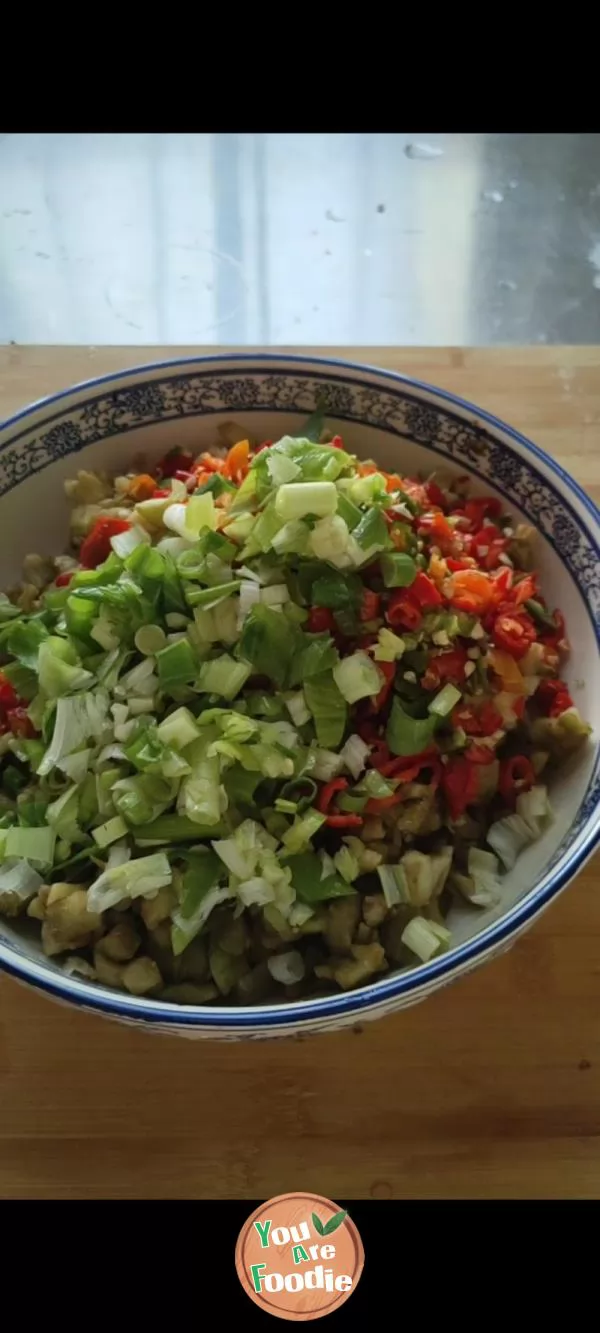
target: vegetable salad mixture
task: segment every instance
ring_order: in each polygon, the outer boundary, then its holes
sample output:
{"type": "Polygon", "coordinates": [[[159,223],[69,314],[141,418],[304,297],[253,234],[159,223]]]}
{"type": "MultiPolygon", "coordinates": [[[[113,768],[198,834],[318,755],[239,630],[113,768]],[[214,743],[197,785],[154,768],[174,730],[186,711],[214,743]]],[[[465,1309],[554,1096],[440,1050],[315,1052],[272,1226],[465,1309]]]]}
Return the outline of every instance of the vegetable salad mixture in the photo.
{"type": "Polygon", "coordinates": [[[502,874],[551,821],[546,778],[589,734],[559,673],[568,648],[563,616],[547,606],[532,566],[532,528],[512,525],[496,498],[469,495],[466,478],[415,480],[356,460],[315,414],[300,436],[256,444],[241,439],[220,456],[172,451],[153,469],[115,478],[83,472],[66,486],[72,504],[70,554],[52,560],[28,556],[22,586],[0,600],[0,913],[40,922],[43,949],[70,973],[110,986],[181,1003],[247,1003],[315,996],[360,986],[396,967],[414,966],[450,948],[447,911],[457,897],[477,910],[501,901],[502,874]]]}

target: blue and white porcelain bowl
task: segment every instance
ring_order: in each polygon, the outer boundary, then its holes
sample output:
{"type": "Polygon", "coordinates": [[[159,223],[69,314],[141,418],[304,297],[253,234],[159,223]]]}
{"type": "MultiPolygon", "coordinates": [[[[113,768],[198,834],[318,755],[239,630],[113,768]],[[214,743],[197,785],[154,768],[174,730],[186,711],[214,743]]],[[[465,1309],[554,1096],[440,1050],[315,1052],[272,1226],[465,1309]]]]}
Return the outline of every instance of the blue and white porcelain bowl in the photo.
{"type": "Polygon", "coordinates": [[[455,396],[390,372],[333,360],[266,353],[191,358],[142,367],[87,382],[28,407],[0,427],[0,526],[2,549],[0,588],[18,579],[23,558],[29,552],[56,554],[65,548],[67,512],[62,483],[80,467],[121,471],[140,452],[154,459],[176,444],[196,450],[212,447],[218,425],[232,420],[264,438],[278,438],[297,429],[321,397],[328,403],[328,419],[355,453],[375,457],[385,468],[412,474],[450,467],[471,475],[476,488],[497,494],[518,519],[532,523],[540,532],[538,564],[549,600],[565,610],[573,652],[566,674],[576,704],[595,730],[592,742],[558,781],[553,795],[555,822],[540,841],[526,850],[507,879],[502,907],[477,914],[457,909],[451,919],[454,946],[443,957],[342,995],[269,1007],[180,1007],[156,1000],[131,997],[64,975],[23,926],[0,923],[0,967],[55,998],[124,1021],[192,1037],[244,1040],[325,1031],[404,1008],[508,948],[583,867],[600,836],[600,774],[597,738],[600,733],[600,514],[585,493],[555,462],[513,429],[455,396]]]}

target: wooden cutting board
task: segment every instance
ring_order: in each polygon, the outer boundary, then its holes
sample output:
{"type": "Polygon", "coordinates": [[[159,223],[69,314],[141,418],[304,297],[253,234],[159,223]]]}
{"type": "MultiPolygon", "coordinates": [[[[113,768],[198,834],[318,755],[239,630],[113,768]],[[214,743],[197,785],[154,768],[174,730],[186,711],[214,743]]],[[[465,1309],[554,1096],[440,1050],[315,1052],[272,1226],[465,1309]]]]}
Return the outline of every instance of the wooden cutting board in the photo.
{"type": "MultiPolygon", "coordinates": [[[[348,1031],[310,1040],[242,1045],[196,1043],[138,1032],[57,1005],[4,977],[0,981],[0,1198],[267,1198],[287,1190],[310,1189],[339,1201],[354,1198],[600,1197],[600,901],[597,859],[509,953],[409,1011],[348,1031]]],[[[400,349],[321,349],[324,353],[405,371],[463,395],[522,429],[566,466],[594,497],[600,500],[600,348],[400,349]]],[[[0,348],[0,419],[45,394],[98,374],[193,350],[176,348],[21,348],[0,348]]]]}

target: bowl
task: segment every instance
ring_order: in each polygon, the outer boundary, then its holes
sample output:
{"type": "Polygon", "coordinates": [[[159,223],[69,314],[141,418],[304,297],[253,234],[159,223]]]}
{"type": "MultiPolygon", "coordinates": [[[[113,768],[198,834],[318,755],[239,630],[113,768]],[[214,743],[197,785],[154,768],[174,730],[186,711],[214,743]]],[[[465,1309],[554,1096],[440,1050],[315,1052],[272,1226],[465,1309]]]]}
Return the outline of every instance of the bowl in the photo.
{"type": "Polygon", "coordinates": [[[441,957],[352,991],[326,998],[261,1007],[181,1007],[157,1000],[132,997],[64,975],[54,960],[45,958],[27,926],[0,921],[0,967],[52,997],[122,1021],[189,1037],[234,1040],[262,1039],[331,1030],[407,1007],[507,949],[576,875],[595,848],[600,834],[600,770],[596,737],[600,730],[600,553],[600,514],[578,484],[546,454],[510,427],[454,395],[394,373],[332,359],[267,353],[193,357],[148,365],[89,381],[29,406],[0,426],[0,522],[3,539],[0,588],[17,579],[26,553],[57,554],[65,548],[68,516],[62,483],[79,468],[123,470],[139,452],[155,459],[176,444],[196,451],[214,445],[217,426],[232,420],[264,438],[274,439],[298,429],[320,398],[327,404],[327,418],[354,453],[375,457],[389,471],[430,472],[441,466],[471,475],[476,491],[497,494],[516,517],[534,525],[540,534],[537,562],[547,594],[566,612],[573,653],[565,673],[576,705],[593,727],[593,740],[557,781],[553,802],[555,820],[540,841],[529,847],[506,878],[502,907],[475,914],[466,907],[452,913],[453,946],[441,957]]]}

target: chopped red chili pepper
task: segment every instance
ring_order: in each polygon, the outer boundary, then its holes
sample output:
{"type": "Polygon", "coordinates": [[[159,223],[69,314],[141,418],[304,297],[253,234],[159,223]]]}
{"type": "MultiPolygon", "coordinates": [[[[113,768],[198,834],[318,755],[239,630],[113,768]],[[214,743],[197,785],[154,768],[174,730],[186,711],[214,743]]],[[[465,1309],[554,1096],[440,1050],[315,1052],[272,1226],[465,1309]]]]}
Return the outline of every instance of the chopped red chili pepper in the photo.
{"type": "Polygon", "coordinates": [[[195,468],[196,471],[214,472],[223,473],[226,468],[226,459],[222,458],[218,458],[207,452],[202,452],[195,468]]]}
{"type": "Polygon", "coordinates": [[[356,733],[369,745],[376,741],[378,734],[378,724],[372,718],[365,714],[360,714],[361,705],[359,704],[357,708],[357,713],[354,720],[354,725],[356,733]]]}
{"type": "Polygon", "coordinates": [[[492,764],[495,760],[495,755],[492,749],[483,745],[472,744],[464,751],[464,756],[467,761],[474,764],[483,765],[492,764]]]}
{"type": "Polygon", "coordinates": [[[483,525],[485,526],[470,539],[465,538],[465,544],[476,557],[480,565],[487,570],[495,569],[499,563],[500,556],[504,554],[508,544],[506,539],[502,537],[498,528],[494,525],[483,525]]]}
{"type": "Polygon", "coordinates": [[[169,489],[165,488],[156,488],[151,497],[153,499],[160,499],[168,497],[171,493],[169,489]]]}
{"type": "Polygon", "coordinates": [[[272,440],[267,440],[257,446],[254,451],[255,455],[263,450],[272,446],[272,440]]]}
{"type": "Polygon", "coordinates": [[[334,828],[342,828],[361,827],[363,823],[362,817],[357,814],[348,813],[346,814],[335,814],[327,816],[326,821],[328,826],[334,828]]]}
{"type": "Polygon", "coordinates": [[[310,607],[307,624],[308,632],[317,633],[328,631],[334,631],[337,629],[332,611],[323,607],[310,607]]]}
{"type": "Polygon", "coordinates": [[[539,632],[539,641],[545,646],[559,650],[564,654],[569,651],[569,645],[567,637],[564,616],[559,610],[555,610],[553,616],[556,627],[555,631],[549,628],[539,632]]]}
{"type": "Polygon", "coordinates": [[[395,662],[377,662],[377,666],[380,671],[385,677],[384,683],[379,692],[371,702],[369,711],[376,714],[383,709],[392,690],[396,671],[396,666],[395,662]]]}
{"type": "Polygon", "coordinates": [[[379,737],[375,737],[370,743],[372,748],[369,760],[371,767],[379,769],[381,765],[390,761],[390,753],[389,748],[385,740],[379,737]]]}
{"type": "Polygon", "coordinates": [[[471,736],[490,736],[502,727],[502,718],[499,712],[489,700],[485,700],[480,704],[461,703],[457,705],[452,713],[452,724],[457,729],[461,729],[471,736]]]}
{"type": "Polygon", "coordinates": [[[462,571],[474,568],[476,564],[475,560],[471,557],[467,556],[461,559],[457,559],[447,555],[446,559],[446,563],[449,571],[452,572],[462,571]]]}
{"type": "Polygon", "coordinates": [[[73,577],[73,571],[69,571],[61,573],[56,577],[55,582],[55,587],[64,587],[68,585],[71,581],[73,577]]]}
{"type": "Polygon", "coordinates": [[[194,460],[193,455],[189,452],[175,448],[162,457],[159,461],[155,470],[157,477],[164,478],[169,478],[174,477],[176,473],[181,471],[190,472],[193,466],[194,460]]]}
{"type": "Polygon", "coordinates": [[[445,652],[439,653],[431,658],[421,679],[421,685],[428,690],[436,689],[443,682],[462,683],[465,679],[465,668],[468,660],[466,648],[459,647],[445,652]]]}
{"type": "Polygon", "coordinates": [[[0,672],[0,711],[5,712],[9,709],[17,707],[19,703],[19,697],[14,689],[12,685],[2,672],[0,672]]]}
{"type": "Polygon", "coordinates": [[[414,581],[410,586],[410,594],[420,607],[427,608],[441,605],[443,601],[442,595],[430,576],[422,571],[418,572],[414,581]]]}
{"type": "Polygon", "coordinates": [[[343,448],[343,441],[341,435],[335,435],[330,442],[330,447],[339,448],[343,448]]]}
{"type": "Polygon", "coordinates": [[[367,587],[363,591],[359,615],[360,620],[364,622],[376,619],[379,613],[379,595],[367,587]]]}
{"type": "Polygon", "coordinates": [[[26,738],[32,738],[36,735],[36,731],[28,715],[26,707],[20,706],[8,710],[6,714],[6,720],[9,728],[14,735],[26,738]]]}
{"type": "Polygon", "coordinates": [[[454,542],[454,530],[443,513],[436,511],[419,516],[416,523],[418,533],[427,537],[438,545],[442,551],[454,542]]]}
{"type": "Polygon", "coordinates": [[[537,639],[537,630],[532,618],[525,611],[509,609],[505,610],[501,609],[494,619],[492,630],[492,636],[497,647],[509,653],[518,660],[525,655],[531,645],[537,639]]]}
{"type": "Polygon", "coordinates": [[[566,684],[557,678],[556,680],[541,680],[534,697],[548,717],[557,717],[574,705],[566,684]]]}
{"type": "Polygon", "coordinates": [[[509,567],[503,566],[500,570],[496,570],[491,574],[493,595],[496,604],[500,604],[504,599],[510,597],[514,578],[513,571],[509,567]]]}
{"type": "Polygon", "coordinates": [[[444,493],[436,482],[432,479],[426,483],[425,489],[429,500],[431,504],[436,506],[441,509],[446,508],[446,498],[444,493]]]}
{"type": "Polygon", "coordinates": [[[516,605],[520,605],[527,600],[532,599],[536,599],[538,595],[537,581],[535,577],[531,575],[527,575],[515,584],[512,590],[512,600],[516,605]]]}
{"type": "Polygon", "coordinates": [[[379,772],[385,777],[392,777],[403,782],[409,782],[414,780],[423,768],[429,767],[435,770],[439,764],[437,746],[430,746],[418,755],[413,756],[392,758],[388,761],[378,765],[379,772]]]}
{"type": "Polygon", "coordinates": [[[391,627],[402,627],[409,630],[419,628],[422,621],[422,613],[420,608],[411,597],[409,592],[403,589],[398,589],[391,596],[385,611],[385,619],[391,627]]]}
{"type": "Polygon", "coordinates": [[[380,798],[370,798],[367,802],[365,808],[365,814],[378,814],[388,809],[401,802],[403,795],[402,791],[399,789],[389,796],[380,798]]]}
{"type": "Polygon", "coordinates": [[[490,515],[497,518],[502,512],[502,503],[494,497],[488,497],[475,497],[468,500],[465,504],[463,513],[468,520],[474,525],[481,527],[486,516],[490,515]]]}
{"type": "Polygon", "coordinates": [[[106,560],[111,553],[111,537],[128,530],[131,525],[128,521],[109,517],[100,517],[82,544],[80,551],[80,562],[87,569],[96,568],[106,560]]]}
{"type": "Polygon", "coordinates": [[[477,765],[469,763],[465,757],[457,757],[450,760],[446,766],[442,768],[441,782],[451,818],[456,821],[464,814],[468,805],[473,803],[477,798],[479,780],[477,774],[477,765]]]}
{"type": "Polygon", "coordinates": [[[344,790],[348,787],[348,781],[344,778],[339,777],[322,786],[319,792],[317,800],[317,808],[320,813],[327,814],[333,798],[337,792],[344,790]]]}
{"type": "Polygon", "coordinates": [[[520,793],[531,789],[535,782],[535,774],[530,760],[525,755],[517,755],[500,762],[499,790],[505,801],[509,804],[513,804],[520,793]]]}

